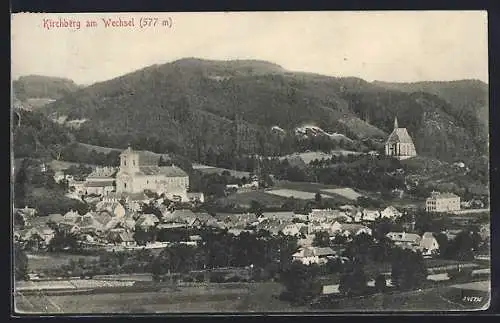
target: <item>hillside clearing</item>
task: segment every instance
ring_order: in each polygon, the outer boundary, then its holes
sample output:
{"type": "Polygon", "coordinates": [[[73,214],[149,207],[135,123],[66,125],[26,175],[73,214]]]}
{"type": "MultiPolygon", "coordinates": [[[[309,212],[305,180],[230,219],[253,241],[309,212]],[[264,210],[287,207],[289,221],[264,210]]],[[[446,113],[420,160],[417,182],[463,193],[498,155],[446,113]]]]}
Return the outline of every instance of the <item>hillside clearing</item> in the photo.
{"type": "MultiPolygon", "coordinates": [[[[306,199],[304,200],[314,199],[316,194],[316,193],[295,190],[285,189],[275,189],[277,190],[272,190],[266,191],[266,193],[279,196],[285,197],[287,198],[292,197],[300,199],[306,199]]],[[[330,196],[321,194],[323,195],[320,195],[324,198],[329,198],[330,196]]]]}
{"type": "Polygon", "coordinates": [[[286,200],[286,198],[281,196],[276,195],[268,194],[264,191],[252,191],[250,192],[236,193],[229,196],[225,198],[219,199],[218,202],[222,203],[226,203],[230,204],[233,203],[243,207],[249,207],[252,201],[256,201],[263,205],[270,207],[274,206],[277,207],[281,207],[286,200]]]}
{"type": "Polygon", "coordinates": [[[355,200],[358,198],[363,196],[363,195],[355,191],[351,188],[338,188],[334,189],[329,189],[323,190],[323,192],[332,193],[343,196],[344,197],[351,200],[355,200]]]}

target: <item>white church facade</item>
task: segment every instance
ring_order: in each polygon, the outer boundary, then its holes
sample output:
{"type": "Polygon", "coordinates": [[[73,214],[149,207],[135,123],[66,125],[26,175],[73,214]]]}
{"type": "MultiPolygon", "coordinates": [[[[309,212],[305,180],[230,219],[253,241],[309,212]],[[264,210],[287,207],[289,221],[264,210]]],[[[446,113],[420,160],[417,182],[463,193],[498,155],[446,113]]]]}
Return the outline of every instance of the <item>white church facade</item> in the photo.
{"type": "Polygon", "coordinates": [[[417,155],[415,147],[413,141],[406,128],[399,128],[397,118],[395,118],[394,123],[394,127],[393,131],[388,138],[385,144],[385,155],[394,157],[401,160],[406,159],[413,157],[417,155]]]}
{"type": "Polygon", "coordinates": [[[187,191],[189,188],[189,178],[188,174],[178,167],[173,165],[171,166],[158,166],[158,158],[146,152],[132,150],[130,147],[120,154],[120,167],[116,177],[116,193],[141,193],[147,190],[160,194],[165,194],[166,197],[173,200],[184,201],[188,200],[187,191]]]}

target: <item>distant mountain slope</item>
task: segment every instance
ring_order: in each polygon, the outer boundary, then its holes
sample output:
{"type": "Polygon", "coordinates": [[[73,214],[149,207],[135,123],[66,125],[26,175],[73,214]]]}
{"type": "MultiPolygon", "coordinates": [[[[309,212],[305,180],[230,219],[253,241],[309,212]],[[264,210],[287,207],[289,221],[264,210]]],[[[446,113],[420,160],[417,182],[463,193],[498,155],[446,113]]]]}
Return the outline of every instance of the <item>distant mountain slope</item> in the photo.
{"type": "Polygon", "coordinates": [[[480,131],[476,134],[487,137],[489,120],[489,107],[488,84],[478,80],[456,80],[458,81],[436,82],[396,83],[392,83],[377,81],[372,83],[389,89],[407,92],[427,92],[438,96],[448,102],[451,109],[447,112],[451,114],[467,128],[473,132],[480,131]]]}
{"type": "Polygon", "coordinates": [[[399,90],[390,90],[383,86],[370,83],[358,78],[340,78],[288,71],[275,64],[261,61],[212,61],[189,58],[162,65],[155,65],[67,94],[62,98],[45,106],[42,110],[52,117],[67,116],[68,120],[77,119],[88,119],[80,128],[78,140],[91,144],[121,148],[131,141],[146,149],[161,153],[178,150],[198,156],[209,149],[238,150],[262,153],[263,148],[274,152],[279,143],[271,133],[276,132],[276,125],[292,135],[295,128],[311,123],[327,133],[337,133],[359,141],[369,138],[382,142],[392,130],[393,120],[397,114],[401,126],[407,127],[414,139],[418,153],[438,158],[451,159],[464,156],[473,156],[484,152],[483,143],[474,137],[476,129],[457,117],[451,103],[436,95],[427,92],[409,93],[399,90]]]}
{"type": "Polygon", "coordinates": [[[30,100],[36,104],[42,101],[54,100],[59,99],[69,93],[76,91],[81,88],[81,87],[76,84],[72,80],[64,78],[35,75],[20,76],[18,79],[13,81],[13,91],[19,100],[24,101],[30,100]]]}

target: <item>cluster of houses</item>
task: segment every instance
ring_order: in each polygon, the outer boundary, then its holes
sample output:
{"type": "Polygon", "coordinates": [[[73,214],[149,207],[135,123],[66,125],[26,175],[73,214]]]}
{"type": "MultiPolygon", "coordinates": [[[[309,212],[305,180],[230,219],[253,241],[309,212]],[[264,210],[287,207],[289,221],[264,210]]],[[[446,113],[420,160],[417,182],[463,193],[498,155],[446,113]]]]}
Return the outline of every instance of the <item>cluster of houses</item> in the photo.
{"type": "Polygon", "coordinates": [[[296,214],[292,212],[265,212],[260,216],[251,213],[241,214],[221,214],[214,216],[207,213],[196,213],[188,209],[174,209],[173,204],[165,205],[163,198],[152,198],[142,194],[127,195],[111,193],[95,201],[93,210],[83,215],[73,211],[63,214],[53,214],[46,216],[36,216],[36,212],[30,208],[17,209],[15,215],[22,218],[23,229],[17,230],[15,236],[18,241],[29,241],[38,240],[40,248],[46,246],[54,235],[54,228],[77,234],[83,242],[90,245],[95,244],[121,246],[132,246],[136,243],[133,237],[135,230],[140,229],[146,232],[151,229],[162,230],[181,228],[197,228],[205,226],[221,229],[227,229],[229,233],[237,236],[243,232],[256,232],[264,230],[274,234],[280,233],[301,238],[299,242],[304,246],[310,246],[316,233],[322,231],[328,232],[331,236],[340,234],[348,238],[361,233],[371,234],[371,229],[358,221],[380,217],[395,218],[401,214],[394,208],[390,207],[380,212],[376,215],[365,210],[359,210],[345,206],[345,210],[321,209],[315,209],[306,215],[296,214]],[[161,216],[143,212],[143,205],[150,205],[161,212],[161,216]]]}
{"type": "MultiPolygon", "coordinates": [[[[195,213],[187,209],[176,210],[171,207],[161,204],[162,198],[154,202],[161,212],[161,216],[149,213],[145,213],[137,209],[142,207],[138,200],[124,206],[120,202],[107,199],[96,202],[94,210],[82,215],[74,211],[70,211],[65,214],[51,214],[47,216],[37,216],[33,209],[26,208],[15,210],[15,216],[20,218],[23,225],[15,230],[14,237],[17,241],[23,244],[28,244],[37,249],[46,248],[54,236],[55,229],[76,235],[81,245],[89,247],[134,247],[137,243],[134,234],[138,229],[147,232],[153,229],[159,230],[177,228],[197,227],[215,222],[214,218],[208,214],[202,213],[195,213]]],[[[151,247],[155,246],[162,247],[154,243],[151,247]]]]}
{"type": "MultiPolygon", "coordinates": [[[[390,232],[385,236],[393,241],[395,246],[405,249],[410,249],[414,251],[420,251],[424,257],[429,258],[439,253],[439,244],[432,232],[426,232],[421,236],[415,233],[397,232],[390,232]]],[[[298,252],[293,255],[293,260],[308,265],[313,263],[318,264],[325,264],[331,259],[340,259],[342,263],[348,259],[342,256],[343,248],[339,248],[336,250],[330,247],[317,247],[310,245],[302,246],[298,252]]],[[[362,233],[370,234],[369,232],[362,230],[358,234],[362,233]]]]}

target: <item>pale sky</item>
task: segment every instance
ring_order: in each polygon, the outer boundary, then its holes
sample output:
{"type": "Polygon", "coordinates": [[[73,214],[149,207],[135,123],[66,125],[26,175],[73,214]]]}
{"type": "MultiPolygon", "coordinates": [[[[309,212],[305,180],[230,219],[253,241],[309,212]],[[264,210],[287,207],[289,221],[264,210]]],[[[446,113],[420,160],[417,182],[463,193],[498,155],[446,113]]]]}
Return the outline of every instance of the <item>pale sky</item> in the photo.
{"type": "Polygon", "coordinates": [[[334,76],[354,76],[370,81],[376,80],[404,82],[439,80],[478,79],[488,83],[487,11],[439,11],[429,12],[394,11],[390,12],[282,12],[206,13],[54,14],[14,14],[11,19],[12,69],[13,80],[22,75],[34,74],[69,78],[80,84],[89,84],[110,79],[153,64],[161,64],[187,57],[223,60],[232,59],[254,59],[270,61],[292,71],[302,71],[334,76]],[[43,28],[43,19],[59,20],[59,18],[79,20],[81,24],[80,29],[70,28],[56,28],[49,30],[43,28]],[[118,18],[127,19],[134,17],[135,28],[105,28],[101,18],[118,18]],[[160,26],[142,29],[138,26],[140,17],[158,17],[160,22],[171,16],[172,28],[160,26]],[[98,27],[86,28],[83,23],[89,19],[97,20],[98,27]]]}

